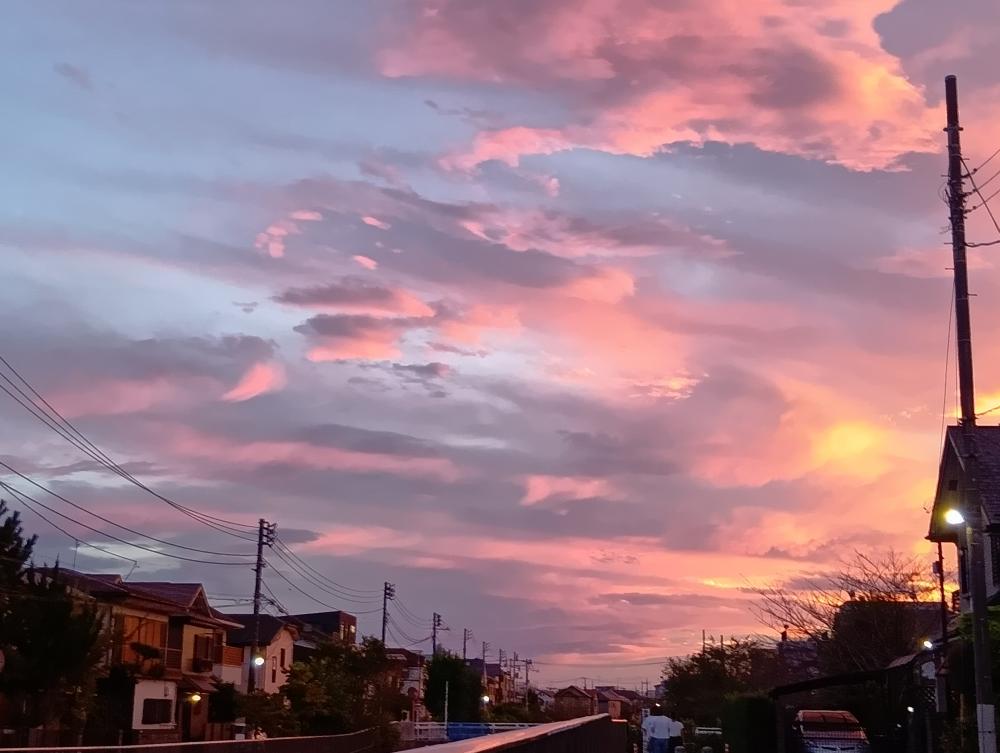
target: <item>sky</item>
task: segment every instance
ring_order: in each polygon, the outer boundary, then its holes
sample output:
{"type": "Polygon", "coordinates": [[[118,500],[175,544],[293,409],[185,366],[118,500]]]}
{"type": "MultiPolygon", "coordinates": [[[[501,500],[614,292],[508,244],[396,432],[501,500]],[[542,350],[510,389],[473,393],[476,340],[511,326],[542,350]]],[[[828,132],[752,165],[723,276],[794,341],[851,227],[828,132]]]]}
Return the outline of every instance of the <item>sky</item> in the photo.
{"type": "MultiPolygon", "coordinates": [[[[171,2],[10,0],[3,25],[0,215],[0,353],[79,430],[153,490],[181,504],[236,523],[276,522],[281,539],[318,573],[346,587],[322,591],[274,555],[264,578],[275,599],[292,612],[324,609],[315,599],[358,613],[363,633],[377,633],[382,581],[397,584],[396,642],[425,639],[433,611],[449,626],[442,645],[460,650],[463,627],[492,645],[533,659],[541,683],[656,681],[663,658],[695,650],[703,635],[760,633],[747,589],[829,571],[853,551],[922,553],[945,413],[953,411],[954,359],[946,365],[951,287],[946,208],[942,203],[944,74],[959,75],[965,148],[971,169],[1000,148],[1000,86],[992,78],[1000,36],[1000,5],[982,0],[946,7],[931,0],[670,0],[335,0],[171,2]]],[[[25,526],[41,535],[37,557],[89,571],[129,572],[133,579],[200,581],[217,597],[249,596],[253,575],[245,564],[228,567],[177,560],[156,551],[241,563],[154,544],[149,552],[108,540],[109,527],[63,500],[165,541],[224,554],[252,552],[252,544],[199,523],[105,470],[0,393],[0,460],[65,498],[59,501],[11,474],[3,479],[66,515],[62,534],[25,509],[25,526]]],[[[988,336],[1000,316],[1000,281],[988,246],[970,252],[979,408],[1000,404],[1000,341],[988,336]]],[[[995,241],[1000,234],[981,208],[970,215],[970,240],[995,241]]],[[[1000,168],[999,157],[977,174],[982,184],[1000,168]]]]}

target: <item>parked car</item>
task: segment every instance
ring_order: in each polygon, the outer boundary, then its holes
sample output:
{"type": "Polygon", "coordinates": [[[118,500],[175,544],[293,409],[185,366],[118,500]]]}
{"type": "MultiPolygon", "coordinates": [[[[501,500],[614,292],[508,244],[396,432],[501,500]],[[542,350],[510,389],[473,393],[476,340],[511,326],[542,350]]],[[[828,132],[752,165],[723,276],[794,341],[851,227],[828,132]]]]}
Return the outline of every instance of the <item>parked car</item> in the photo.
{"type": "Polygon", "coordinates": [[[870,753],[870,745],[866,734],[860,723],[850,712],[837,710],[802,710],[796,714],[793,730],[797,753],[870,753]]]}

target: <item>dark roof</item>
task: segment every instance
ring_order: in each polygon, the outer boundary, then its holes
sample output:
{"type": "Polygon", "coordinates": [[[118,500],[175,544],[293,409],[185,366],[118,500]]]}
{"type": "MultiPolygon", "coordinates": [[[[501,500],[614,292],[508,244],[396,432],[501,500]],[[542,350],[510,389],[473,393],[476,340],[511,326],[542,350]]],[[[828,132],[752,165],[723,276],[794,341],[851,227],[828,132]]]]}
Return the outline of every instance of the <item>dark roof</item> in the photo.
{"type": "MultiPolygon", "coordinates": [[[[948,426],[939,471],[938,482],[930,524],[929,539],[936,541],[954,541],[957,535],[955,527],[944,524],[943,515],[948,508],[960,505],[959,493],[954,487],[964,474],[964,464],[966,453],[963,428],[959,426],[948,426]]],[[[978,484],[986,525],[1000,526],[1000,426],[975,426],[976,454],[978,461],[978,484]]]]}
{"type": "Polygon", "coordinates": [[[196,583],[146,582],[130,582],[125,584],[129,591],[149,595],[161,600],[175,603],[188,608],[192,607],[198,595],[202,590],[202,586],[196,583]]]}
{"type": "Polygon", "coordinates": [[[598,700],[606,702],[609,701],[619,701],[628,702],[629,699],[617,692],[615,688],[611,687],[598,687],[596,690],[598,700]]]}
{"type": "Polygon", "coordinates": [[[570,697],[579,698],[591,698],[591,694],[574,685],[572,685],[559,690],[555,694],[556,698],[570,697]]]}
{"type": "MultiPolygon", "coordinates": [[[[239,623],[242,627],[229,631],[227,635],[227,644],[235,646],[245,646],[253,644],[254,636],[254,616],[250,614],[223,614],[224,619],[239,623]]],[[[283,619],[262,613],[259,617],[259,645],[268,645],[273,642],[276,637],[283,628],[290,627],[283,619]]]]}

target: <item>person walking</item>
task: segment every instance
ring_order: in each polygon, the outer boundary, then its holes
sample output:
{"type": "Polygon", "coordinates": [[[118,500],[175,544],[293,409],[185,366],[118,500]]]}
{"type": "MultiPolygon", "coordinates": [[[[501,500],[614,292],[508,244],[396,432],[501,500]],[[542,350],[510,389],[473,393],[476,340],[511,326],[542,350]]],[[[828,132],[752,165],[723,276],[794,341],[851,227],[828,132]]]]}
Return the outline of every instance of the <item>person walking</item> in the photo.
{"type": "Polygon", "coordinates": [[[643,722],[642,727],[648,738],[648,753],[667,753],[670,734],[673,728],[673,720],[666,716],[662,709],[656,707],[643,722]]]}
{"type": "Polygon", "coordinates": [[[670,719],[667,753],[675,753],[679,747],[683,748],[683,733],[684,725],[679,721],[670,719]]]}

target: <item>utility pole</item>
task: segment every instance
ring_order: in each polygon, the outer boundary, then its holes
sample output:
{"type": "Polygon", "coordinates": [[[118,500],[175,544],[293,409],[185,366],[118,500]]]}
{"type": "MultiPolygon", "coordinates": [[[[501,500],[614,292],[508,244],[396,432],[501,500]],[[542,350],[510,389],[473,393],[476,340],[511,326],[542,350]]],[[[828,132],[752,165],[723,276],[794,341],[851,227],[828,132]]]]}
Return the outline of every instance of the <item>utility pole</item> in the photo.
{"type": "Polygon", "coordinates": [[[525,674],[525,706],[528,707],[529,703],[530,675],[530,670],[533,665],[533,659],[524,658],[525,674]]]}
{"type": "Polygon", "coordinates": [[[449,719],[449,687],[450,683],[446,679],[445,686],[444,709],[444,724],[446,736],[447,736],[448,727],[449,719]]]}
{"type": "Polygon", "coordinates": [[[467,648],[469,640],[473,637],[471,629],[465,628],[463,631],[463,645],[462,654],[463,662],[467,661],[467,648]]]}
{"type": "Polygon", "coordinates": [[[955,75],[948,75],[945,80],[947,120],[948,170],[948,199],[952,240],[956,323],[962,435],[964,454],[965,474],[962,504],[966,527],[966,543],[971,591],[978,742],[979,753],[996,753],[995,716],[986,599],[985,566],[976,431],[973,367],[965,231],[965,200],[964,183],[965,169],[961,153],[957,82],[955,75]]]}
{"type": "Polygon", "coordinates": [[[487,658],[490,645],[487,641],[482,641],[482,679],[484,692],[486,691],[488,686],[487,679],[487,658]]]}
{"type": "Polygon", "coordinates": [[[438,640],[437,635],[442,626],[442,619],[441,615],[435,612],[432,618],[432,657],[436,657],[438,652],[438,640]]]}
{"type": "Polygon", "coordinates": [[[256,688],[256,676],[259,668],[257,663],[259,658],[261,595],[263,570],[265,566],[263,554],[264,546],[272,546],[276,532],[276,524],[272,524],[261,517],[258,524],[258,535],[255,568],[254,566],[255,580],[253,600],[253,637],[247,681],[248,692],[253,693],[256,688]]]}
{"type": "Polygon", "coordinates": [[[387,608],[389,600],[394,600],[395,596],[395,585],[388,582],[384,582],[383,595],[382,618],[381,641],[384,647],[386,644],[386,638],[388,618],[388,613],[387,608]]]}

